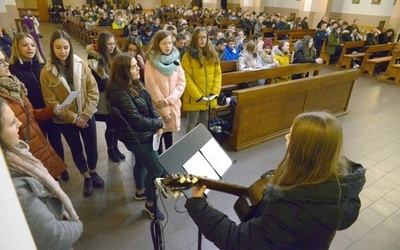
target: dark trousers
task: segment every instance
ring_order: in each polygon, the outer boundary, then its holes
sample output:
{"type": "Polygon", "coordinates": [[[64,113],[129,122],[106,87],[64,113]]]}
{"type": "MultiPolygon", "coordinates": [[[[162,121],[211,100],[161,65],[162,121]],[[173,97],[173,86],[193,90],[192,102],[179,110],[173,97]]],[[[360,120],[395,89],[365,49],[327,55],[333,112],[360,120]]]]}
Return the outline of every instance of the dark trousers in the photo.
{"type": "Polygon", "coordinates": [[[155,178],[160,177],[164,171],[158,161],[158,152],[153,150],[152,141],[147,143],[141,143],[140,145],[136,143],[125,144],[126,148],[130,151],[135,155],[134,176],[135,181],[136,185],[136,189],[141,190],[146,189],[146,198],[148,202],[154,202],[155,197],[154,196],[155,185],[153,181],[153,173],[155,178]]]}
{"type": "Polygon", "coordinates": [[[82,174],[89,170],[95,170],[98,158],[97,143],[97,139],[96,124],[93,116],[88,122],[88,127],[83,129],[76,126],[72,124],[57,124],[60,130],[67,142],[70,148],[74,162],[77,167],[82,174]],[[87,157],[87,161],[83,153],[82,139],[83,140],[84,148],[87,157]]]}
{"type": "Polygon", "coordinates": [[[59,156],[64,162],[64,150],[61,137],[61,132],[58,126],[51,120],[49,121],[43,122],[39,124],[39,126],[45,136],[48,140],[51,145],[59,156]]]}
{"type": "Polygon", "coordinates": [[[161,155],[163,151],[162,143],[164,140],[165,148],[166,149],[167,149],[172,146],[173,142],[172,132],[167,132],[163,133],[161,138],[159,147],[158,152],[159,155],[161,155]]]}

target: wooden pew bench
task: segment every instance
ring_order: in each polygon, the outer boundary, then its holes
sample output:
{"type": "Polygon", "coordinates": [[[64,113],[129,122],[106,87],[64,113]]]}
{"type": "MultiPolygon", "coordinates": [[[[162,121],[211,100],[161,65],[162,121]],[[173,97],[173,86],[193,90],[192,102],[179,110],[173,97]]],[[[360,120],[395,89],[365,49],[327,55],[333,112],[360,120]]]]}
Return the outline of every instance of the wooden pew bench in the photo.
{"type": "Polygon", "coordinates": [[[315,37],[315,29],[310,29],[306,30],[274,30],[274,45],[278,45],[281,40],[278,38],[282,36],[287,36],[288,38],[289,44],[292,44],[294,38],[294,42],[298,40],[298,39],[302,39],[305,35],[309,35],[313,37],[315,37]]]}
{"type": "Polygon", "coordinates": [[[222,31],[226,31],[228,29],[229,25],[234,24],[236,28],[239,28],[240,26],[240,21],[237,20],[233,21],[225,20],[221,20],[219,25],[219,29],[222,31]]]}
{"type": "MultiPolygon", "coordinates": [[[[223,73],[222,76],[222,90],[220,91],[225,91],[234,89],[233,86],[237,86],[242,83],[251,82],[256,81],[262,79],[270,79],[284,75],[300,74],[305,73],[312,72],[313,77],[314,76],[318,75],[319,71],[324,67],[324,65],[309,63],[302,64],[294,64],[286,66],[258,70],[252,71],[238,71],[223,73]]],[[[218,105],[212,109],[211,115],[212,117],[227,116],[232,116],[233,109],[232,111],[229,105],[222,106],[218,105]]]]}
{"type": "Polygon", "coordinates": [[[396,64],[400,59],[400,51],[396,51],[398,52],[393,53],[391,60],[386,70],[383,74],[378,77],[379,80],[386,80],[390,78],[394,78],[394,82],[395,84],[400,85],[400,63],[396,64]]]}
{"type": "Polygon", "coordinates": [[[326,40],[324,40],[321,48],[320,58],[324,61],[327,66],[328,64],[329,66],[330,62],[331,55],[326,52],[326,49],[328,41],[326,40]]]}
{"type": "Polygon", "coordinates": [[[351,66],[352,61],[356,58],[360,58],[364,57],[365,53],[358,52],[354,54],[353,54],[347,50],[352,49],[363,48],[365,44],[365,41],[356,41],[354,42],[344,42],[343,48],[341,54],[337,63],[336,62],[336,67],[338,68],[342,68],[340,67],[345,66],[346,69],[349,69],[351,66]]]}
{"type": "Polygon", "coordinates": [[[367,48],[365,54],[363,58],[363,61],[359,69],[363,72],[367,71],[370,77],[371,75],[372,77],[376,65],[381,63],[390,62],[391,58],[389,54],[395,47],[396,44],[382,44],[378,45],[374,45],[365,47],[367,48]],[[388,56],[377,57],[373,56],[378,52],[386,55],[388,56]]]}
{"type": "Polygon", "coordinates": [[[234,116],[231,135],[227,139],[226,144],[235,151],[238,151],[253,147],[262,143],[276,138],[288,133],[294,119],[297,115],[306,111],[319,110],[328,110],[337,116],[346,114],[354,82],[359,77],[360,71],[356,69],[341,71],[275,84],[233,91],[233,95],[237,96],[237,103],[234,116]]]}

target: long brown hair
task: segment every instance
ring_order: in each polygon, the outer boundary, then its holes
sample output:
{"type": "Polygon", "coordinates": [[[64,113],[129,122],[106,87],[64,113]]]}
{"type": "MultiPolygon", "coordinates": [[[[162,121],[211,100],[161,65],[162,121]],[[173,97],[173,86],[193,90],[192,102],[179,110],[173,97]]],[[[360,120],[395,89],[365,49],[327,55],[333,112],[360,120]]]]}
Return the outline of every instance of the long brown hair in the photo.
{"type": "Polygon", "coordinates": [[[31,35],[27,33],[20,32],[15,35],[14,36],[11,49],[12,49],[12,55],[11,53],[10,63],[11,65],[15,64],[15,60],[18,59],[21,65],[22,64],[23,64],[22,58],[19,47],[20,42],[25,38],[27,38],[31,39],[35,46],[35,57],[37,57],[39,62],[40,63],[44,63],[44,61],[39,51],[39,49],[34,39],[31,35]]]}
{"type": "Polygon", "coordinates": [[[107,41],[111,38],[115,38],[115,37],[111,32],[107,31],[102,31],[99,35],[97,42],[97,46],[99,55],[99,72],[101,76],[105,73],[109,74],[112,62],[112,60],[115,56],[116,55],[120,53],[120,51],[116,46],[113,52],[114,53],[109,53],[108,50],[107,45],[107,41]]]}
{"type": "Polygon", "coordinates": [[[206,60],[212,63],[217,64],[220,62],[219,56],[212,43],[209,38],[209,36],[207,30],[203,27],[196,27],[193,32],[192,36],[188,44],[188,50],[189,52],[193,49],[197,50],[198,60],[201,66],[203,66],[203,62],[206,60]],[[200,32],[204,32],[207,36],[207,41],[205,47],[203,48],[200,47],[198,41],[198,37],[200,32]]]}
{"type": "Polygon", "coordinates": [[[315,57],[316,51],[313,45],[310,49],[309,47],[310,41],[314,39],[312,36],[307,35],[305,36],[304,36],[302,40],[303,40],[302,49],[304,56],[304,57],[308,59],[313,58],[315,57]]]}
{"type": "Polygon", "coordinates": [[[154,36],[151,40],[149,48],[146,55],[146,59],[149,60],[150,55],[156,57],[162,54],[159,43],[168,36],[171,37],[171,41],[173,41],[173,37],[171,32],[166,30],[160,30],[156,32],[154,36]]]}
{"type": "Polygon", "coordinates": [[[133,79],[133,78],[130,72],[132,59],[134,56],[129,53],[119,53],[114,59],[112,64],[110,77],[107,83],[106,90],[106,98],[109,98],[112,89],[114,85],[121,89],[129,92],[137,97],[142,90],[143,90],[143,86],[139,79],[133,79]]]}
{"type": "Polygon", "coordinates": [[[141,56],[145,63],[145,54],[140,44],[142,42],[137,38],[132,36],[128,38],[122,50],[122,52],[128,52],[129,48],[129,45],[132,44],[136,46],[137,48],[137,54],[141,56]]]}
{"type": "Polygon", "coordinates": [[[69,36],[66,32],[61,30],[56,30],[52,35],[50,41],[50,56],[51,62],[57,69],[60,75],[62,71],[61,68],[62,66],[59,60],[56,56],[54,50],[54,42],[58,39],[63,39],[67,41],[68,41],[70,48],[69,54],[67,58],[66,59],[66,74],[65,78],[68,79],[73,79],[74,72],[73,69],[74,56],[73,49],[70,37],[69,36]]]}
{"type": "Polygon", "coordinates": [[[340,167],[342,163],[340,157],[343,140],[343,135],[342,128],[337,119],[332,115],[326,112],[309,112],[298,115],[295,119],[292,126],[290,136],[290,140],[285,157],[278,167],[272,180],[272,184],[277,186],[284,191],[298,186],[316,184],[335,179],[337,180],[342,171],[340,167]]]}

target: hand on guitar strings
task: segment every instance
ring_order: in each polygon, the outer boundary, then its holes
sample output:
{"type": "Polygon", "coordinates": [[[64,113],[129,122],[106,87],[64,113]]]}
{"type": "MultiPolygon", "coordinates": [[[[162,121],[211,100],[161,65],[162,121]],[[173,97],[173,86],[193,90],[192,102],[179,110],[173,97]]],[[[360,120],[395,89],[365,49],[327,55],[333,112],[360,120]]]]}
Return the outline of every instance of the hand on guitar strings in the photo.
{"type": "Polygon", "coordinates": [[[203,198],[204,198],[204,193],[207,187],[204,185],[203,185],[200,187],[199,185],[195,185],[194,187],[193,185],[192,192],[192,197],[203,198]]]}

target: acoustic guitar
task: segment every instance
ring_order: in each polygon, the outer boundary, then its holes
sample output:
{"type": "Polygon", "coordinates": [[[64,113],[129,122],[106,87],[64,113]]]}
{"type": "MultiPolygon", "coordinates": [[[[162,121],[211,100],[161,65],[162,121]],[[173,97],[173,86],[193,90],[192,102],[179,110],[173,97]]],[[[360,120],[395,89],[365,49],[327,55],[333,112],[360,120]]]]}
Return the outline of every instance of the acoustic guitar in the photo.
{"type": "Polygon", "coordinates": [[[169,197],[173,196],[177,198],[177,194],[184,190],[186,190],[196,185],[206,185],[208,189],[218,191],[235,195],[239,197],[234,205],[234,209],[237,215],[242,222],[246,221],[254,217],[254,210],[257,204],[262,200],[263,194],[268,184],[271,180],[272,175],[268,175],[258,180],[249,187],[214,180],[200,177],[189,174],[181,174],[172,174],[165,178],[157,178],[156,183],[157,187],[163,191],[165,197],[169,197]]]}

